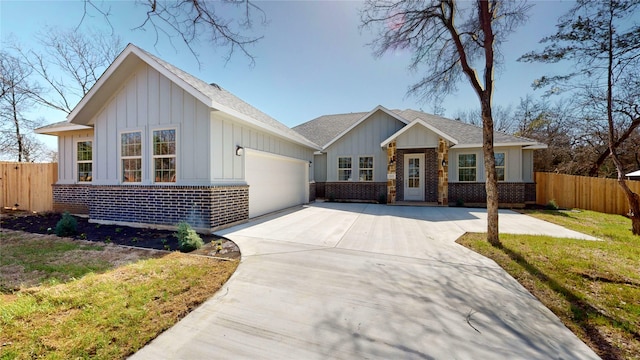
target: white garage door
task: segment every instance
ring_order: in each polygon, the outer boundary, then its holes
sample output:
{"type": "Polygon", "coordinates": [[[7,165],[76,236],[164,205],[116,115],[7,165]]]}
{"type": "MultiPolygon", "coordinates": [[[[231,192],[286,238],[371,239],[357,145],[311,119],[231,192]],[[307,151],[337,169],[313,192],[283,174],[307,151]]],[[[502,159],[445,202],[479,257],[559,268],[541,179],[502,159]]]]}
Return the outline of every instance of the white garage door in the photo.
{"type": "Polygon", "coordinates": [[[308,202],[309,182],[308,177],[309,163],[305,161],[249,149],[245,149],[245,178],[249,186],[249,217],[252,218],[264,214],[308,202]]]}

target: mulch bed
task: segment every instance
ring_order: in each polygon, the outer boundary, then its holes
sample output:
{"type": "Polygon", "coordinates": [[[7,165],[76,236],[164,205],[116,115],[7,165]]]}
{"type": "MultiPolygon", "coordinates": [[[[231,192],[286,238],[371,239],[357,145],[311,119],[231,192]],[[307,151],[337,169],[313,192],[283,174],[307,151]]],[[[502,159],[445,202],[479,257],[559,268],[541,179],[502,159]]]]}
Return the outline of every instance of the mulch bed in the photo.
{"type": "MultiPolygon", "coordinates": [[[[139,228],[117,225],[109,225],[90,223],[88,218],[84,217],[74,216],[77,221],[77,234],[71,238],[82,240],[162,250],[179,250],[178,241],[175,235],[175,231],[144,228],[139,228]]],[[[24,211],[2,210],[0,218],[0,228],[42,234],[54,234],[56,225],[63,214],[50,212],[44,213],[32,213],[24,211]]],[[[236,259],[240,258],[240,252],[237,246],[232,241],[212,235],[200,234],[206,246],[190,253],[236,259]],[[222,250],[218,249],[218,244],[222,245],[222,250]]]]}

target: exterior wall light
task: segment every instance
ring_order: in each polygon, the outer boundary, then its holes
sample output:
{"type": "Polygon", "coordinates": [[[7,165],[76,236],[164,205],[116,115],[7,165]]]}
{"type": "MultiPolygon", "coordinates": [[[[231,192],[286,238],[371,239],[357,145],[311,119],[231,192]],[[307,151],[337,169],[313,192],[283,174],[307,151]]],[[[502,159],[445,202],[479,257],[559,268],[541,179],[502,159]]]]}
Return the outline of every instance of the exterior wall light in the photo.
{"type": "Polygon", "coordinates": [[[235,152],[236,156],[242,156],[244,153],[244,148],[242,146],[236,145],[236,149],[235,152]]]}
{"type": "Polygon", "coordinates": [[[447,165],[447,161],[444,159],[443,158],[441,165],[443,166],[441,167],[446,167],[447,165]]]}

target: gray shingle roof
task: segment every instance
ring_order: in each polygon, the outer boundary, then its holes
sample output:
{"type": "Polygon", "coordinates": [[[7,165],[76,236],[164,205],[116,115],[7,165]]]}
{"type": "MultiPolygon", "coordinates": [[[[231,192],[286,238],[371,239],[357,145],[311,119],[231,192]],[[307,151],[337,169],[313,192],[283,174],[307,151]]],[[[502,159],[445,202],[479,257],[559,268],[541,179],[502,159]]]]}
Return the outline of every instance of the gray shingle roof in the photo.
{"type": "Polygon", "coordinates": [[[358,113],[353,113],[330,115],[325,115],[294,127],[293,130],[301,134],[318,145],[323,147],[367,114],[367,112],[360,112],[358,113]]]}
{"type": "Polygon", "coordinates": [[[177,76],[198,91],[215,102],[228,107],[238,112],[256,120],[279,132],[289,136],[289,137],[304,143],[309,143],[309,139],[307,139],[302,135],[252,106],[218,85],[212,85],[205,82],[140,48],[136,48],[150,57],[160,65],[177,76]]]}
{"type": "MultiPolygon", "coordinates": [[[[360,112],[358,113],[353,113],[329,115],[322,116],[297,126],[293,129],[317,144],[323,147],[332,141],[337,136],[346,130],[369,112],[360,112]]],[[[414,110],[408,109],[406,110],[392,110],[390,111],[409,121],[413,121],[417,118],[434,127],[458,141],[458,145],[482,144],[482,128],[474,125],[467,124],[457,120],[454,120],[414,110]]],[[[534,140],[515,136],[499,132],[494,132],[494,144],[507,143],[538,143],[534,140]]]]}

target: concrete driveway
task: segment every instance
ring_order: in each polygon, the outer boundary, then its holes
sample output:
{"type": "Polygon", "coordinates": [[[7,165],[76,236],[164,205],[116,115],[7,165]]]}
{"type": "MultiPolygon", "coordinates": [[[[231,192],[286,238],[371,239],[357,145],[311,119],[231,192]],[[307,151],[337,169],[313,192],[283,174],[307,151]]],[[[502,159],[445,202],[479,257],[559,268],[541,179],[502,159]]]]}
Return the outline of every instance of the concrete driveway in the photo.
{"type": "MultiPolygon", "coordinates": [[[[132,357],[136,359],[506,359],[598,359],[596,355],[525,289],[493,262],[455,243],[456,239],[466,231],[486,231],[486,212],[482,209],[394,206],[363,204],[317,203],[260,219],[219,233],[238,243],[244,257],[236,272],[220,292],[132,357]]],[[[594,240],[580,233],[509,211],[501,211],[501,232],[545,234],[594,240]]]]}

